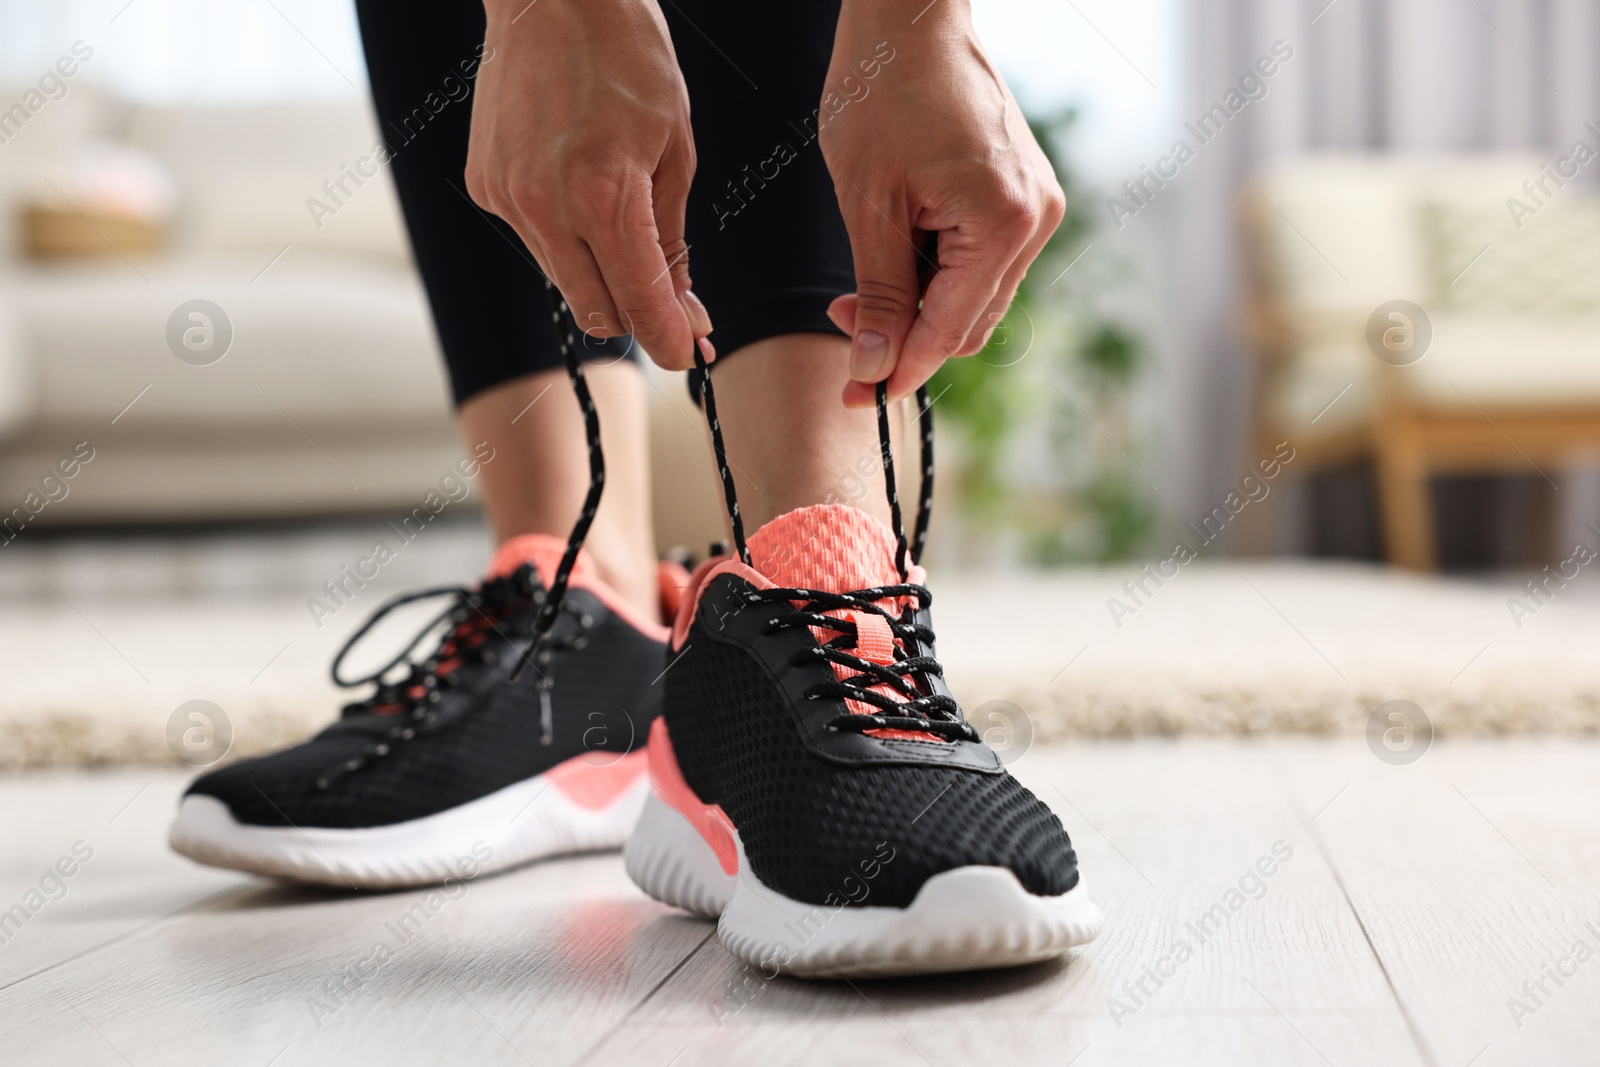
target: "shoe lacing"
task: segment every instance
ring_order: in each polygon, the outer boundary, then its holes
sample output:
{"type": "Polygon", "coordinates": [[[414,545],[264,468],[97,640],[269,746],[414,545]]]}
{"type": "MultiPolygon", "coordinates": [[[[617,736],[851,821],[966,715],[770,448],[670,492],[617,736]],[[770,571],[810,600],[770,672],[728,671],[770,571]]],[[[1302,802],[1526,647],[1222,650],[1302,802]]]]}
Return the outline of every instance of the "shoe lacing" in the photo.
{"type": "Polygon", "coordinates": [[[807,700],[842,699],[879,708],[878,714],[846,712],[827,723],[830,730],[861,732],[888,729],[930,734],[944,740],[979,740],[977,732],[962,718],[960,705],[950,696],[933,692],[928,676],[943,677],[942,664],[923,650],[933,647],[935,636],[931,628],[916,621],[916,613],[931,604],[931,593],[924,587],[910,582],[841,593],[794,588],[753,590],[747,597],[751,603],[778,603],[802,606],[772,617],[761,631],[766,635],[801,626],[832,631],[838,635],[818,645],[797,651],[790,659],[790,666],[802,666],[822,661],[855,672],[810,685],[803,694],[807,700]],[[823,612],[868,612],[884,618],[894,639],[894,663],[881,663],[852,653],[861,637],[857,621],[823,612]],[[903,605],[898,616],[880,605],[881,600],[903,605]]]}
{"type": "MultiPolygon", "coordinates": [[[[857,673],[810,685],[805,692],[806,699],[839,698],[878,708],[883,714],[846,713],[829,722],[829,729],[864,732],[882,729],[917,731],[947,740],[980,740],[952,696],[934,693],[928,677],[943,677],[942,665],[927,650],[933,648],[933,630],[915,621],[915,613],[931,604],[931,592],[909,580],[908,555],[912,564],[918,563],[925,547],[932,504],[934,478],[932,402],[925,384],[916,390],[922,468],[917,514],[909,546],[899,499],[888,417],[886,382],[878,382],[875,389],[876,415],[900,584],[839,593],[805,589],[754,589],[746,596],[751,603],[800,602],[803,606],[772,618],[764,628],[767,633],[802,625],[834,631],[838,636],[796,653],[791,665],[822,660],[857,673]],[[880,663],[851,654],[861,635],[853,620],[822,613],[833,611],[874,613],[887,621],[894,639],[894,663],[880,663]],[[887,600],[902,605],[896,615],[876,602],[887,600]]],[[[708,365],[697,345],[693,374],[712,433],[713,446],[738,560],[751,566],[734,480],[729,468],[708,365]]],[[[922,251],[921,285],[924,289],[936,268],[936,235],[930,234],[922,251]]]]}
{"type": "MultiPolygon", "coordinates": [[[[896,536],[896,565],[902,584],[844,593],[773,589],[753,592],[758,601],[803,601],[803,608],[777,617],[768,626],[810,625],[827,628],[839,635],[805,653],[857,673],[809,687],[808,699],[838,696],[891,713],[880,715],[844,715],[830,724],[836,729],[865,730],[907,728],[946,738],[977,739],[953,698],[932,692],[929,676],[942,676],[942,667],[931,654],[933,632],[914,621],[914,612],[932,601],[928,589],[910,582],[907,558],[914,564],[921,559],[931,515],[934,470],[932,403],[925,385],[917,389],[922,470],[917,516],[909,546],[898,494],[888,421],[886,383],[878,382],[875,393],[878,428],[893,529],[896,536]],[[876,663],[851,654],[860,636],[855,622],[820,613],[838,608],[881,614],[895,635],[894,664],[876,663]],[[880,599],[904,603],[897,617],[878,605],[880,599]],[[877,690],[885,687],[903,700],[877,690]]],[[[576,328],[566,303],[547,278],[545,286],[557,339],[584,418],[590,470],[590,487],[561,561],[533,625],[531,646],[509,677],[512,683],[535,658],[564,602],[570,573],[593,521],[603,492],[605,473],[598,415],[577,354],[576,328]]],[[[693,346],[694,377],[712,433],[714,450],[738,558],[748,566],[751,561],[716,408],[711,376],[699,344],[693,346]]],[[[937,269],[937,234],[928,233],[920,252],[919,288],[925,289],[937,269]]]]}
{"type": "MultiPolygon", "coordinates": [[[[318,779],[318,787],[325,789],[335,779],[390,754],[396,744],[410,740],[436,720],[443,693],[461,682],[463,666],[496,663],[501,653],[489,642],[497,634],[514,647],[534,635],[537,619],[533,613],[547,604],[549,596],[539,584],[533,566],[525,563],[508,576],[488,579],[473,589],[444,586],[407,593],[382,604],[347,641],[333,661],[332,680],[345,689],[373,683],[375,690],[364,699],[345,705],[340,718],[385,717],[396,720],[376,742],[318,779]],[[371,629],[397,607],[446,595],[451,604],[425,624],[387,664],[359,678],[344,678],[339,671],[345,658],[371,629]],[[431,654],[419,661],[409,659],[418,645],[443,625],[445,634],[431,654]],[[392,681],[386,677],[403,665],[410,669],[392,681]]],[[[536,684],[544,717],[549,718],[552,677],[540,668],[549,664],[557,648],[583,649],[596,620],[588,613],[564,602],[557,610],[571,616],[576,624],[559,635],[546,634],[531,659],[540,676],[536,684]]]]}
{"type": "MultiPolygon", "coordinates": [[[[557,342],[585,424],[590,480],[585,500],[547,590],[537,587],[531,565],[525,565],[505,579],[490,579],[471,592],[450,586],[408,594],[382,606],[349,640],[333,662],[333,681],[344,688],[376,683],[374,694],[343,709],[342,717],[400,716],[400,722],[389,728],[383,738],[317,780],[317,788],[326,790],[337,776],[358,770],[391,752],[395,743],[409,741],[438,714],[433,710],[467,661],[493,661],[494,651],[485,646],[492,628],[519,639],[529,642],[507,677],[506,684],[516,684],[528,666],[549,664],[554,647],[583,647],[594,621],[588,614],[568,608],[566,600],[570,577],[601,500],[606,478],[598,413],[580,361],[576,326],[568,306],[547,277],[544,285],[557,342]],[[353,645],[385,614],[403,604],[447,594],[456,598],[445,612],[433,620],[385,667],[358,680],[340,678],[338,668],[353,645]],[[448,619],[452,625],[437,651],[395,683],[384,682],[383,676],[403,663],[429,632],[448,619]],[[565,612],[577,618],[579,633],[554,641],[547,640],[558,617],[565,612]],[[537,610],[530,624],[524,621],[530,604],[537,610]]],[[[539,689],[543,743],[553,742],[551,678],[540,670],[539,689]]]]}

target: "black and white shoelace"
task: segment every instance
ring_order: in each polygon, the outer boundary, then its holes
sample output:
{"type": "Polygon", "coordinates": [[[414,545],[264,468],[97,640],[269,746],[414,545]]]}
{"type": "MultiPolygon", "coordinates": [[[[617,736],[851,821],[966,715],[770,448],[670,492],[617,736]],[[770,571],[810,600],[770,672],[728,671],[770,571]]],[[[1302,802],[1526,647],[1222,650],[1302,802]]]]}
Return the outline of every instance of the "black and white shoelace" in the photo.
{"type": "MultiPolygon", "coordinates": [[[[862,732],[884,728],[925,733],[947,740],[978,740],[977,732],[965,721],[958,703],[950,696],[934,693],[928,678],[942,675],[942,667],[931,653],[935,634],[914,619],[917,611],[931,603],[931,592],[909,580],[908,543],[898,491],[890,432],[886,383],[879,382],[875,391],[877,421],[887,496],[896,543],[896,564],[901,584],[837,593],[798,588],[751,590],[750,602],[803,605],[773,618],[765,632],[802,625],[834,631],[838,636],[795,655],[795,665],[819,658],[855,673],[808,687],[805,699],[838,698],[878,708],[877,713],[839,715],[829,723],[829,729],[862,732]],[[894,664],[871,662],[852,653],[859,636],[856,622],[822,613],[831,610],[866,612],[885,618],[895,639],[894,664]],[[898,616],[877,603],[885,600],[904,604],[898,616]]],[[[738,560],[751,565],[734,480],[728,464],[709,368],[698,348],[694,354],[701,398],[712,433],[713,445],[738,560]]],[[[917,514],[909,547],[910,563],[919,563],[925,546],[933,497],[933,424],[928,390],[925,385],[916,391],[922,469],[917,514]]]]}
{"type": "Polygon", "coordinates": [[[546,598],[534,622],[529,648],[510,675],[508,684],[517,682],[536,654],[563,607],[571,574],[602,499],[605,482],[605,467],[598,412],[590,391],[578,353],[577,328],[567,304],[547,277],[544,282],[553,325],[566,369],[584,418],[590,473],[590,484],[580,513],[569,536],[566,548],[553,578],[549,583],[546,598]]]}
{"type": "MultiPolygon", "coordinates": [[[[931,653],[934,634],[913,617],[932,600],[927,588],[908,582],[909,564],[919,563],[927,541],[934,485],[933,419],[927,386],[917,389],[921,474],[917,514],[909,540],[904,524],[891,442],[886,383],[879,382],[875,391],[877,425],[901,585],[841,593],[800,590],[763,590],[761,600],[805,602],[803,609],[790,613],[780,625],[793,625],[792,618],[822,620],[839,635],[811,652],[856,673],[810,688],[807,699],[842,698],[877,707],[879,714],[841,715],[830,726],[842,730],[899,729],[920,731],[947,739],[976,739],[952,697],[933,693],[928,678],[943,671],[931,653]],[[820,613],[842,606],[885,616],[896,639],[895,664],[874,664],[850,653],[857,636],[853,623],[820,613]],[[904,604],[900,615],[892,616],[875,602],[885,599],[904,604]]],[[[567,304],[547,279],[546,286],[562,356],[584,415],[591,476],[587,496],[532,632],[532,643],[510,678],[514,682],[535,655],[563,604],[570,573],[594,518],[603,493],[605,473],[598,415],[577,354],[577,331],[567,304]]],[[[698,346],[694,346],[695,376],[709,428],[738,560],[749,566],[750,556],[708,366],[698,346]]]]}

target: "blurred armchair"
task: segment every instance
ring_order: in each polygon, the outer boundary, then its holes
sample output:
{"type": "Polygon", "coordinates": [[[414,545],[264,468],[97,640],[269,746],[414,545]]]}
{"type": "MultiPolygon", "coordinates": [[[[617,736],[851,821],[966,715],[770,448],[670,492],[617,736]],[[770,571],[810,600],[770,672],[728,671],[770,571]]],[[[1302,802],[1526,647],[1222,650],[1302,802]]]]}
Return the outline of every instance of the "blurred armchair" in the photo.
{"type": "Polygon", "coordinates": [[[1600,203],[1532,157],[1327,156],[1284,159],[1257,175],[1240,196],[1246,268],[1245,328],[1257,352],[1256,437],[1263,454],[1285,437],[1297,447],[1296,477],[1364,458],[1374,461],[1387,555],[1392,563],[1419,570],[1435,569],[1437,552],[1429,480],[1434,474],[1551,470],[1600,447],[1600,203]]]}

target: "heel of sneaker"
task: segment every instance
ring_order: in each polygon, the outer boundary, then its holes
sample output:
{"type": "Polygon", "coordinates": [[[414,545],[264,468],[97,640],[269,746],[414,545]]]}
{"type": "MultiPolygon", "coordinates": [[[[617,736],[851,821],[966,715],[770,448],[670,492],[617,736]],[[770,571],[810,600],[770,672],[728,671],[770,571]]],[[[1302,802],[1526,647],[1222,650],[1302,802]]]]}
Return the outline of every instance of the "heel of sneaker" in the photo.
{"type": "Polygon", "coordinates": [[[705,918],[715,919],[722,913],[732,895],[738,876],[724,871],[716,853],[689,821],[651,789],[638,823],[624,850],[625,870],[638,887],[654,899],[705,918]]]}

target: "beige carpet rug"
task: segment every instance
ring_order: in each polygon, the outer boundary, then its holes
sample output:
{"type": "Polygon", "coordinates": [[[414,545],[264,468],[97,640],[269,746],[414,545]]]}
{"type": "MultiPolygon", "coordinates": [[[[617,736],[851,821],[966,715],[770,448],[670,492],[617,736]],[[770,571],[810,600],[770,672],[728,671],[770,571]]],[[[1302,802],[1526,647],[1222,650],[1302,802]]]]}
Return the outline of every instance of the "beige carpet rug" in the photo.
{"type": "MultiPolygon", "coordinates": [[[[1158,587],[1148,580],[1136,600],[1122,585],[1140,574],[1134,566],[1033,575],[936,574],[933,583],[941,655],[954,690],[971,713],[996,700],[1020,739],[1138,734],[1360,733],[1378,704],[1411,700],[1430,719],[1437,735],[1600,732],[1600,600],[1579,579],[1534,611],[1511,612],[1516,584],[1423,579],[1356,565],[1195,564],[1158,587]]],[[[0,711],[0,767],[174,762],[175,710],[200,699],[221,707],[232,733],[230,759],[298,740],[332,719],[344,695],[327,680],[328,661],[341,642],[382,599],[447,564],[454,573],[472,573],[481,550],[474,545],[410,570],[401,567],[317,626],[305,602],[313,581],[239,581],[230,593],[225,566],[203,580],[171,583],[200,564],[186,559],[116,571],[117,581],[49,566],[11,572],[0,620],[6,667],[0,711]]],[[[409,636],[412,622],[380,632],[358,664],[377,664],[409,636]]],[[[310,565],[298,560],[290,571],[334,575],[347,545],[334,542],[310,565]]]]}

